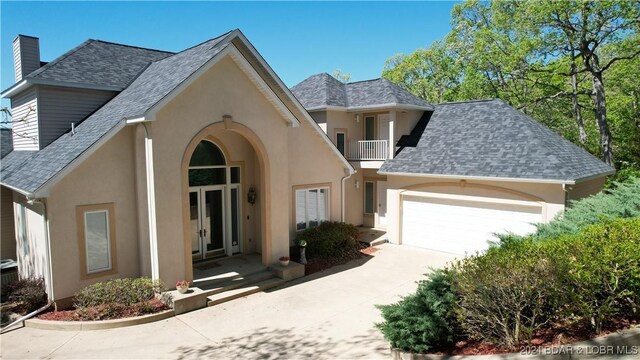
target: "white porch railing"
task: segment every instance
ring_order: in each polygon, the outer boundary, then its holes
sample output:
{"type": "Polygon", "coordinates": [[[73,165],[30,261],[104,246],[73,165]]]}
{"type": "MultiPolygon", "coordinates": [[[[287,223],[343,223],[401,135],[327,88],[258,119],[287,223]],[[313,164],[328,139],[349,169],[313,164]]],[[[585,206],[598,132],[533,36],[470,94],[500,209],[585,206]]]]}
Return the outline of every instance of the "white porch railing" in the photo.
{"type": "Polygon", "coordinates": [[[388,158],[388,140],[368,140],[366,141],[352,141],[350,144],[349,160],[384,160],[388,158]]]}

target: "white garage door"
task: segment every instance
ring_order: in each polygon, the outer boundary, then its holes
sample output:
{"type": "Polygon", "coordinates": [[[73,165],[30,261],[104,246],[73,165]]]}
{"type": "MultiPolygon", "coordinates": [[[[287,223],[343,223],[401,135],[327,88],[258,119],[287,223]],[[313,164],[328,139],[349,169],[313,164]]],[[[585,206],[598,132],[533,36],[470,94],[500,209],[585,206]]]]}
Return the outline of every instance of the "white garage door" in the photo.
{"type": "Polygon", "coordinates": [[[541,205],[531,202],[532,206],[458,200],[411,196],[405,197],[402,203],[402,227],[401,232],[402,244],[426,248],[458,254],[468,254],[487,249],[489,241],[498,239],[492,234],[510,232],[521,235],[533,232],[536,228],[531,224],[541,222],[541,205]]]}

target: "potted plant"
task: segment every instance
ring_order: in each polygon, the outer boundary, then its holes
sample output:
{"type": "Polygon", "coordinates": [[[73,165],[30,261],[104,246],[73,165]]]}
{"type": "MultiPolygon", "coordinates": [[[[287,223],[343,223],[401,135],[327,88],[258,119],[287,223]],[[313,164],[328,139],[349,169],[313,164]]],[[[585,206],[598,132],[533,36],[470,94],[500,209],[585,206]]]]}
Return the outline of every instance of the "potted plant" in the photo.
{"type": "Polygon", "coordinates": [[[189,281],[183,280],[176,282],[176,288],[180,294],[184,294],[188,291],[189,287],[189,281]]]}
{"type": "Polygon", "coordinates": [[[279,259],[281,266],[288,266],[290,259],[288,256],[281,256],[279,259]]]}

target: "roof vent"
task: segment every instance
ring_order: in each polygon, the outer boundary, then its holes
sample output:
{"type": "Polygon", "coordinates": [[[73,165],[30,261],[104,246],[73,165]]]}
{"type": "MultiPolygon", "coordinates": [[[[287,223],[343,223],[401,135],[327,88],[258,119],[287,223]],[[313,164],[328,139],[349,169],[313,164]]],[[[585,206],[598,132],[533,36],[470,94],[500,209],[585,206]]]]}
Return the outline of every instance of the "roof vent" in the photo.
{"type": "Polygon", "coordinates": [[[41,67],[39,45],[39,39],[35,37],[23,35],[18,35],[13,42],[13,50],[14,60],[15,78],[16,82],[20,81],[33,71],[34,71],[41,67]]]}

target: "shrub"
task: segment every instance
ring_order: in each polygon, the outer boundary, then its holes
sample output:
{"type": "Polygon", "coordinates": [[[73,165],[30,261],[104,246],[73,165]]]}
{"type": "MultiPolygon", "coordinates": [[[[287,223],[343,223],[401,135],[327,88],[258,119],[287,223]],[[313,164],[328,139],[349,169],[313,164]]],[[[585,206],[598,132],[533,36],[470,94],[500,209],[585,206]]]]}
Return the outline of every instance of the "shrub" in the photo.
{"type": "Polygon", "coordinates": [[[441,349],[451,345],[454,341],[454,335],[458,327],[453,309],[456,297],[452,289],[452,280],[455,274],[449,271],[437,270],[428,275],[427,280],[420,281],[416,293],[403,298],[399,303],[388,305],[379,305],[384,322],[375,325],[390,343],[392,347],[419,353],[441,349]]]}
{"type": "Polygon", "coordinates": [[[109,304],[117,304],[125,306],[130,306],[137,303],[153,299],[157,293],[161,292],[162,288],[161,284],[148,278],[139,278],[135,279],[127,278],[114,279],[94,284],[86,287],[75,294],[74,304],[77,309],[81,309],[86,308],[109,304]]]}
{"type": "MultiPolygon", "coordinates": [[[[629,218],[640,217],[640,178],[632,178],[628,181],[623,183],[614,183],[612,189],[607,189],[598,194],[572,203],[570,207],[552,221],[546,224],[539,224],[535,233],[529,236],[537,240],[544,240],[570,234],[576,234],[586,227],[607,220],[612,220],[620,218],[629,218]]],[[[499,235],[500,243],[504,243],[521,240],[523,237],[507,234],[499,235]]]]}
{"type": "Polygon", "coordinates": [[[548,257],[538,252],[536,243],[529,240],[518,243],[511,243],[502,247],[489,249],[485,254],[473,256],[457,261],[453,266],[457,273],[454,284],[455,290],[459,297],[456,308],[461,326],[470,338],[484,341],[495,342],[509,347],[531,338],[535,331],[553,319],[562,297],[556,282],[557,277],[548,257]]]}
{"type": "Polygon", "coordinates": [[[541,244],[542,251],[554,257],[554,267],[558,269],[559,279],[568,299],[566,309],[567,315],[576,315],[589,324],[594,332],[600,333],[606,320],[616,316],[633,314],[637,317],[640,312],[640,217],[607,222],[589,227],[578,235],[560,237],[541,244]]]}
{"type": "Polygon", "coordinates": [[[25,312],[31,312],[36,310],[45,305],[47,302],[48,297],[46,291],[44,279],[40,278],[28,278],[14,281],[6,285],[6,291],[9,301],[20,303],[20,309],[25,312]]]}
{"type": "Polygon", "coordinates": [[[459,298],[456,305],[460,323],[466,334],[475,339],[512,346],[530,338],[536,330],[553,321],[577,318],[585,323],[596,333],[600,333],[606,319],[640,313],[640,218],[610,221],[585,228],[578,234],[561,236],[543,241],[525,239],[489,249],[485,254],[471,257],[456,262],[454,266],[457,273],[454,289],[459,298]]]}
{"type": "Polygon", "coordinates": [[[352,250],[357,249],[358,245],[359,231],[354,225],[340,222],[324,222],[314,228],[308,229],[299,234],[297,241],[307,241],[306,252],[307,257],[311,259],[316,258],[321,258],[338,257],[343,255],[352,250]]]}

